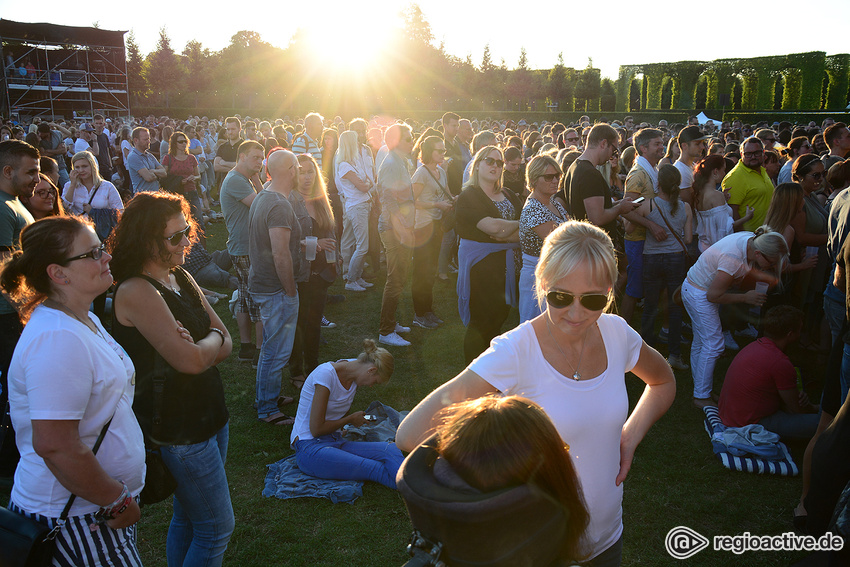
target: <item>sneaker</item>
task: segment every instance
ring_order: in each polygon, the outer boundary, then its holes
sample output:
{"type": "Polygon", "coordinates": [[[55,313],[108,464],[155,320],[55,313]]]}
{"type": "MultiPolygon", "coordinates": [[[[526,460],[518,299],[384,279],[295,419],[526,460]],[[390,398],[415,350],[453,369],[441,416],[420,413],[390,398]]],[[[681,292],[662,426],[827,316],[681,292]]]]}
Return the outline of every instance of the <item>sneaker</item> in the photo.
{"type": "Polygon", "coordinates": [[[358,279],[357,278],[356,282],[358,285],[364,288],[370,288],[374,286],[374,284],[368,282],[363,278],[362,277],[358,279]]]}
{"type": "Polygon", "coordinates": [[[726,349],[738,351],[740,347],[735,341],[730,331],[724,331],[723,334],[725,346],[726,349]]]}
{"type": "Polygon", "coordinates": [[[752,338],[754,339],[758,337],[758,331],[749,323],[746,328],[735,332],[735,336],[742,337],[752,338]]]}
{"type": "Polygon", "coordinates": [[[684,371],[689,369],[689,366],[681,360],[680,356],[671,355],[666,359],[671,368],[675,370],[680,370],[684,371]]]}
{"type": "Polygon", "coordinates": [[[444,321],[437,316],[434,312],[428,312],[425,317],[430,321],[435,324],[440,325],[444,324],[444,321]]]}
{"type": "Polygon", "coordinates": [[[439,273],[437,276],[437,277],[439,280],[444,282],[449,280],[449,276],[447,274],[443,273],[439,273]]]}
{"type": "MultiPolygon", "coordinates": [[[[345,286],[345,291],[360,292],[366,291],[365,287],[360,285],[358,282],[348,282],[345,286]]],[[[373,284],[369,284],[370,287],[373,284]]]]}
{"type": "Polygon", "coordinates": [[[337,327],[337,324],[328,320],[327,318],[323,316],[322,318],[321,327],[326,329],[333,328],[337,327]]]}
{"type": "Polygon", "coordinates": [[[207,295],[205,296],[208,302],[211,306],[215,305],[218,303],[219,299],[216,295],[207,295]]]}
{"type": "Polygon", "coordinates": [[[394,331],[396,333],[408,333],[412,330],[410,329],[412,328],[403,326],[398,323],[397,322],[394,331]]]}
{"type": "Polygon", "coordinates": [[[428,319],[426,314],[426,316],[415,316],[413,319],[413,325],[415,325],[427,329],[433,329],[438,327],[438,324],[433,322],[428,319]]]}
{"type": "Polygon", "coordinates": [[[410,342],[404,339],[395,332],[385,335],[380,335],[378,342],[384,344],[392,346],[410,346],[410,342]]]}

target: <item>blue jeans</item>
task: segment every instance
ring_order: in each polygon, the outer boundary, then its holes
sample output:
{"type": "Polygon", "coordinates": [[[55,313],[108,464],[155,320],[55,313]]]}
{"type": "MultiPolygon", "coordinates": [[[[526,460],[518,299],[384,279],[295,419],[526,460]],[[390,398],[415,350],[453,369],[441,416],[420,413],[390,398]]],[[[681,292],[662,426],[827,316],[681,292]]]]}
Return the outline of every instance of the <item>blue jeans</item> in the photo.
{"type": "Polygon", "coordinates": [[[162,459],[177,481],[177,486],[173,503],[173,516],[168,532],[166,549],[168,567],[216,567],[222,564],[223,556],[233,531],[235,522],[225,470],[225,464],[229,433],[227,424],[216,435],[203,442],[190,445],[174,445],[162,447],[162,459]]]}
{"type": "Polygon", "coordinates": [[[300,470],[306,474],[319,478],[338,480],[371,480],[396,490],[396,475],[404,459],[403,455],[394,443],[378,442],[352,442],[343,440],[339,432],[313,439],[295,441],[296,462],[300,470]]]}
{"type": "Polygon", "coordinates": [[[655,321],[661,292],[666,286],[667,292],[667,303],[669,324],[668,343],[670,355],[680,356],[680,339],[682,323],[682,308],[672,300],[672,293],[684,281],[686,274],[684,253],[665,253],[661,254],[643,254],[643,280],[644,306],[641,324],[641,334],[644,340],[651,346],[656,346],[655,321]]]}
{"type": "Polygon", "coordinates": [[[632,298],[639,299],[644,297],[643,281],[643,269],[644,257],[643,253],[645,240],[636,240],[638,241],[625,240],[625,250],[628,261],[627,268],[627,278],[625,294],[632,298]]]}
{"type": "Polygon", "coordinates": [[[759,424],[769,431],[777,434],[784,439],[811,439],[817,430],[820,418],[819,413],[811,413],[793,414],[782,411],[777,412],[759,420],[759,424]]]}
{"type": "Polygon", "coordinates": [[[259,419],[266,418],[278,412],[277,401],[280,394],[282,372],[289,360],[292,350],[296,331],[299,308],[299,298],[297,294],[291,297],[282,291],[273,293],[252,293],[251,296],[259,308],[263,327],[263,341],[260,354],[256,378],[256,400],[259,419]]]}

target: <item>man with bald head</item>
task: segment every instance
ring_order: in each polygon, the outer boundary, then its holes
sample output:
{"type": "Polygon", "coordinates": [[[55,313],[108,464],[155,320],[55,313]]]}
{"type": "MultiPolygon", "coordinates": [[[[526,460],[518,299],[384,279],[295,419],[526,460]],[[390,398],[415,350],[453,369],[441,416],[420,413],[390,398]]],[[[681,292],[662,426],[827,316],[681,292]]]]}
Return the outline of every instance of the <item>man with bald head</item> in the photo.
{"type": "Polygon", "coordinates": [[[300,243],[302,236],[298,221],[288,198],[298,184],[299,166],[296,155],[287,150],[278,150],[270,155],[267,161],[267,170],[272,180],[253,200],[249,213],[249,246],[250,268],[248,287],[254,301],[259,307],[263,330],[263,340],[258,363],[256,383],[256,396],[258,419],[276,425],[294,424],[294,419],[282,413],[277,404],[291,403],[293,398],[280,398],[281,375],[292,351],[298,314],[299,303],[295,276],[300,267],[300,243]]]}

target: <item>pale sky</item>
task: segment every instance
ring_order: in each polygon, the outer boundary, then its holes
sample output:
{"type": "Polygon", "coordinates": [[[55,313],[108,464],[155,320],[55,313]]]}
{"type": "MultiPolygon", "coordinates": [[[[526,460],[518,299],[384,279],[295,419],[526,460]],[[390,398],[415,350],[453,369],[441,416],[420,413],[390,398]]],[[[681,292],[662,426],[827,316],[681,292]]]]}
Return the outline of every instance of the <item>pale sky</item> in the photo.
{"type": "MultiPolygon", "coordinates": [[[[845,0],[822,0],[801,27],[795,23],[793,13],[802,14],[802,5],[784,0],[732,4],[712,10],[704,4],[646,1],[611,0],[600,2],[506,2],[488,3],[453,0],[422,0],[419,4],[432,28],[435,46],[443,40],[447,52],[464,60],[469,53],[475,66],[480,65],[485,44],[489,43],[493,62],[497,65],[504,59],[508,68],[516,68],[522,46],[526,49],[531,68],[551,68],[562,51],[566,66],[585,68],[590,57],[604,76],[616,79],[621,64],[763,56],[823,50],[829,55],[850,52],[845,33],[821,33],[817,28],[824,14],[831,14],[839,28],[846,29],[850,21],[845,0]],[[788,40],[791,36],[806,37],[794,45],[788,40]]],[[[392,25],[392,17],[409,4],[409,0],[358,1],[322,0],[307,3],[278,0],[272,6],[257,2],[229,4],[236,7],[227,13],[219,8],[226,3],[141,1],[80,4],[51,0],[30,4],[16,0],[0,0],[0,14],[3,18],[23,22],[45,22],[88,27],[97,21],[102,29],[132,30],[144,55],[155,48],[160,26],[165,25],[177,53],[193,38],[214,51],[224,48],[234,33],[241,30],[257,31],[267,42],[285,48],[297,27],[322,26],[330,47],[344,57],[352,51],[345,46],[377,41],[384,26],[392,25]]]]}

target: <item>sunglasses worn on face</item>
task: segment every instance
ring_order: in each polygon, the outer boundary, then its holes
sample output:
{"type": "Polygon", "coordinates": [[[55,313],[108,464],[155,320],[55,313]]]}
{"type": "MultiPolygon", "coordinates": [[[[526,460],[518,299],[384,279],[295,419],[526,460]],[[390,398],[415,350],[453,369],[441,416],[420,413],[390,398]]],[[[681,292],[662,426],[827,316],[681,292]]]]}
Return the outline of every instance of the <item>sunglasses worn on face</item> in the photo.
{"type": "Polygon", "coordinates": [[[176,232],[172,235],[170,237],[166,237],[166,239],[171,245],[176,246],[182,241],[184,236],[187,238],[192,226],[188,226],[180,231],[176,232]]]}
{"type": "Polygon", "coordinates": [[[559,180],[561,176],[562,175],[558,173],[554,173],[552,174],[544,174],[539,176],[539,177],[544,179],[544,181],[549,182],[551,182],[555,180],[559,180]]]}
{"type": "Polygon", "coordinates": [[[546,295],[547,304],[557,309],[562,309],[571,305],[576,297],[578,297],[580,304],[585,308],[592,311],[599,311],[607,307],[609,295],[605,294],[587,294],[578,296],[566,292],[556,291],[549,291],[546,295]]]}
{"type": "Polygon", "coordinates": [[[489,157],[485,157],[483,160],[486,165],[491,167],[494,165],[499,168],[501,168],[505,165],[503,160],[489,157]]]}
{"type": "Polygon", "coordinates": [[[102,243],[99,247],[84,254],[73,257],[66,259],[64,263],[66,264],[72,261],[90,258],[94,260],[100,260],[104,252],[104,246],[102,243]]]}

